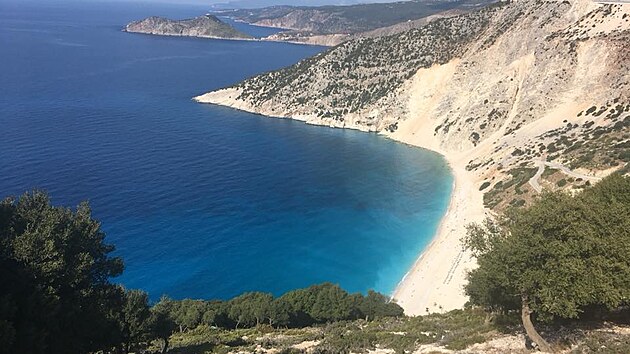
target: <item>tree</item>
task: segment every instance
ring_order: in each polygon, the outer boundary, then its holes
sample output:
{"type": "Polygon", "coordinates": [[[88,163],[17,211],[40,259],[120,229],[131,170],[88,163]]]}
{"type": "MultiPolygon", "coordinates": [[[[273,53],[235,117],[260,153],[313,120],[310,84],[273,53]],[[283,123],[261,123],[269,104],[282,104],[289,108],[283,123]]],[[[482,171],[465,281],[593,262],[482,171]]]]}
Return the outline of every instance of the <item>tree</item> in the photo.
{"type": "Polygon", "coordinates": [[[576,196],[572,196],[560,192],[545,194],[528,208],[510,210],[504,217],[478,225],[470,226],[465,242],[477,257],[479,268],[470,272],[466,291],[472,303],[494,310],[520,310],[523,324],[529,338],[545,351],[550,351],[551,347],[536,330],[532,321],[532,314],[539,321],[551,321],[556,318],[578,318],[592,308],[611,310],[630,303],[630,178],[614,174],[576,196]]]}
{"type": "Polygon", "coordinates": [[[202,316],[202,323],[209,325],[212,325],[224,328],[231,328],[233,325],[228,316],[228,307],[227,303],[219,300],[213,300],[209,301],[205,301],[204,312],[202,316]]]}
{"type": "Polygon", "coordinates": [[[247,327],[251,327],[259,325],[270,317],[273,298],[271,294],[256,292],[249,292],[239,296],[229,301],[229,308],[228,315],[230,319],[236,323],[236,329],[241,325],[247,327]]]}
{"type": "Polygon", "coordinates": [[[151,314],[149,304],[148,294],[140,290],[125,291],[124,302],[122,306],[119,323],[125,347],[125,352],[129,352],[132,346],[147,339],[150,332],[150,318],[151,314]]]}
{"type": "Polygon", "coordinates": [[[160,301],[151,308],[150,325],[150,333],[153,338],[161,339],[163,342],[162,353],[166,353],[168,350],[170,337],[177,327],[177,325],[171,314],[173,305],[173,301],[166,297],[162,297],[160,301]]]}
{"type": "Polygon", "coordinates": [[[307,288],[290,291],[279,298],[291,305],[291,321],[293,326],[300,327],[307,326],[316,323],[322,323],[347,319],[351,319],[353,311],[352,306],[352,301],[347,292],[342,289],[337,285],[329,283],[325,283],[317,285],[313,285],[307,288]]]}
{"type": "Polygon", "coordinates": [[[282,298],[277,298],[272,301],[271,307],[271,312],[269,318],[269,324],[273,326],[282,327],[288,327],[290,324],[292,308],[290,304],[286,300],[282,298]]]}
{"type": "Polygon", "coordinates": [[[0,261],[0,318],[0,353],[6,354],[19,353],[46,353],[49,331],[45,328],[49,325],[50,317],[44,312],[49,306],[47,299],[37,286],[36,282],[28,272],[16,262],[12,260],[4,259],[0,261]]]}
{"type": "Polygon", "coordinates": [[[324,284],[313,286],[310,289],[315,292],[315,300],[313,303],[309,313],[316,321],[322,323],[350,319],[352,311],[350,304],[348,293],[336,285],[329,283],[324,283],[324,284]]]}
{"type": "Polygon", "coordinates": [[[0,203],[0,259],[1,265],[0,308],[0,322],[2,347],[10,352],[49,353],[85,353],[109,348],[117,344],[119,338],[116,329],[116,322],[109,314],[111,309],[116,306],[118,289],[109,282],[110,278],[119,275],[123,268],[121,259],[109,256],[114,247],[104,243],[105,234],[101,231],[99,223],[92,219],[89,204],[81,203],[74,212],[67,208],[52,206],[47,193],[36,191],[22,195],[18,200],[10,198],[0,203]]]}
{"type": "Polygon", "coordinates": [[[294,327],[306,327],[316,322],[309,314],[315,300],[314,297],[314,293],[308,289],[299,289],[287,292],[278,299],[287,309],[289,314],[289,326],[294,327]]]}
{"type": "Polygon", "coordinates": [[[398,304],[391,302],[389,298],[384,295],[371,290],[369,290],[366,297],[361,297],[358,307],[362,315],[367,320],[372,320],[385,317],[397,317],[403,315],[404,311],[398,304]]]}
{"type": "Polygon", "coordinates": [[[189,329],[193,329],[202,323],[203,316],[206,309],[206,302],[199,300],[185,299],[183,300],[173,302],[171,312],[172,317],[180,329],[180,332],[189,329]]]}

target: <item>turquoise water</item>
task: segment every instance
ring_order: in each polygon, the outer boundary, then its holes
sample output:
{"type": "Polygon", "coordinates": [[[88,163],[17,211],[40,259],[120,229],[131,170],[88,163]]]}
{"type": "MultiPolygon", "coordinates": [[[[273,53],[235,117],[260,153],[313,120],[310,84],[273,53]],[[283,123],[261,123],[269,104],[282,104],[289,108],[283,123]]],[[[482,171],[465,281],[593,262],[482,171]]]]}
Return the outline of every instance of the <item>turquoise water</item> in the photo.
{"type": "MultiPolygon", "coordinates": [[[[453,179],[444,160],[437,154],[390,141],[375,134],[310,126],[291,120],[271,119],[216,106],[192,103],[192,96],[235,83],[254,74],[286,66],[325,49],[281,43],[243,42],[149,36],[123,33],[119,29],[127,22],[154,14],[182,18],[203,14],[204,8],[120,3],[40,3],[0,1],[0,134],[0,194],[14,196],[34,187],[48,189],[55,203],[73,205],[88,198],[110,241],[127,263],[124,275],[115,280],[129,287],[146,289],[154,299],[165,293],[176,298],[227,298],[252,289],[277,293],[327,280],[354,292],[372,288],[389,294],[433,235],[447,204],[453,179]]],[[[263,35],[274,30],[242,26],[254,34],[263,35]]]]}

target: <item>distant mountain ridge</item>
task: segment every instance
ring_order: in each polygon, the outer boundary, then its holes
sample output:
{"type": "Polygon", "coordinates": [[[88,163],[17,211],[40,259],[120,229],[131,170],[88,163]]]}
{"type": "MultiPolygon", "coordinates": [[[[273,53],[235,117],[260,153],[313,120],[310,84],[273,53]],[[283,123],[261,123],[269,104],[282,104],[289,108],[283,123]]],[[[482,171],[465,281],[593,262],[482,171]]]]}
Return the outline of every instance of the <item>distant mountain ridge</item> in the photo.
{"type": "Polygon", "coordinates": [[[322,6],[316,7],[294,6],[275,6],[257,9],[246,9],[217,11],[218,14],[225,15],[241,21],[257,25],[282,28],[306,33],[310,35],[345,34],[351,34],[373,30],[415,20],[448,10],[459,8],[477,8],[493,2],[489,0],[476,1],[468,0],[430,1],[413,0],[387,3],[377,3],[342,6],[322,6]]]}
{"type": "Polygon", "coordinates": [[[284,0],[237,0],[235,1],[229,1],[222,3],[214,4],[210,7],[213,9],[238,9],[249,8],[247,9],[261,8],[275,6],[289,5],[296,6],[315,6],[338,5],[352,5],[362,3],[378,3],[389,2],[392,0],[300,0],[296,1],[284,0]]]}
{"type": "Polygon", "coordinates": [[[328,46],[335,46],[347,41],[363,38],[374,38],[393,35],[421,27],[435,20],[457,16],[472,10],[468,9],[456,8],[434,14],[414,20],[410,20],[389,26],[383,27],[368,31],[348,34],[332,34],[314,35],[298,31],[282,31],[265,38],[268,40],[283,41],[328,46]]]}
{"type": "Polygon", "coordinates": [[[127,32],[172,36],[188,36],[225,39],[252,39],[253,37],[237,30],[225,23],[215,16],[207,14],[208,15],[200,16],[195,18],[182,20],[173,20],[156,16],[149,17],[145,19],[128,24],[123,30],[127,32]]]}

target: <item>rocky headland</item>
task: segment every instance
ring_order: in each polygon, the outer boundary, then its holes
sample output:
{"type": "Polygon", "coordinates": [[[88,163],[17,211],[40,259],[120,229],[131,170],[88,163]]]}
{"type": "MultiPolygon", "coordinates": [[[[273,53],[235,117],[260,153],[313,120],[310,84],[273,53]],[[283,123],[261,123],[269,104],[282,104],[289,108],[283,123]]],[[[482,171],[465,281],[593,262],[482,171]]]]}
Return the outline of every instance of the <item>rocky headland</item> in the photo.
{"type": "Polygon", "coordinates": [[[170,36],[186,36],[221,39],[253,39],[253,37],[237,30],[225,23],[215,16],[211,15],[205,15],[194,18],[182,20],[173,20],[161,17],[153,16],[139,21],[135,21],[125,26],[124,31],[128,32],[170,36]]]}

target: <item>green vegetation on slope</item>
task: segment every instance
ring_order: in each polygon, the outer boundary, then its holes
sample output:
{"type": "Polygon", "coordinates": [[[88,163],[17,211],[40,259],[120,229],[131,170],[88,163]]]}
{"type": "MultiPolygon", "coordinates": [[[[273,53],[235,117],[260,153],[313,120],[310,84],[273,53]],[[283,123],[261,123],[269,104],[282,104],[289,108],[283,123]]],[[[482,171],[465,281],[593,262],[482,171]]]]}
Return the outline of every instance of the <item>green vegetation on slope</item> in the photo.
{"type": "Polygon", "coordinates": [[[248,329],[226,330],[202,325],[194,330],[175,333],[171,339],[173,348],[182,353],[201,353],[254,352],[257,347],[278,349],[280,353],[304,353],[296,348],[302,343],[313,343],[312,353],[324,354],[361,353],[378,348],[392,348],[397,354],[413,351],[421,344],[436,344],[452,350],[460,350],[476,343],[480,343],[512,328],[498,321],[489,321],[485,311],[477,309],[454,310],[444,314],[434,314],[416,317],[381,318],[370,322],[363,320],[341,321],[298,329],[272,328],[268,326],[260,326],[248,329]]]}
{"type": "Polygon", "coordinates": [[[324,118],[343,120],[345,114],[357,112],[389,96],[393,96],[398,88],[421,68],[427,68],[435,64],[443,64],[460,55],[467,49],[466,44],[476,39],[488,25],[495,8],[487,8],[462,16],[437,20],[417,29],[390,36],[375,38],[365,38],[345,43],[290,67],[256,76],[235,86],[243,91],[238,99],[247,101],[255,107],[269,101],[276,103],[285,110],[297,109],[324,118]]]}
{"type": "MultiPolygon", "coordinates": [[[[174,333],[171,337],[173,351],[184,354],[226,353],[259,353],[269,350],[269,352],[299,354],[334,354],[365,353],[379,349],[393,350],[397,354],[412,353],[421,347],[426,352],[459,351],[470,353],[530,353],[516,334],[523,331],[518,324],[519,316],[515,314],[493,315],[479,308],[468,308],[440,314],[432,314],[414,317],[384,318],[369,322],[363,320],[343,321],[297,329],[275,328],[264,325],[248,329],[228,330],[203,325],[193,330],[174,333]]],[[[628,354],[630,347],[630,334],[616,328],[610,323],[580,321],[549,324],[543,328],[554,336],[554,346],[562,350],[572,347],[571,353],[607,353],[628,354]]]]}
{"type": "Polygon", "coordinates": [[[545,351],[551,350],[549,344],[538,334],[532,322],[531,315],[540,321],[552,321],[556,319],[573,319],[614,310],[630,304],[630,178],[615,174],[575,196],[560,192],[544,194],[528,208],[509,210],[503,219],[496,221],[487,221],[482,225],[471,225],[466,241],[467,245],[475,254],[478,260],[479,268],[470,272],[468,284],[466,290],[472,304],[496,311],[521,311],[522,321],[529,337],[545,351]]]}

